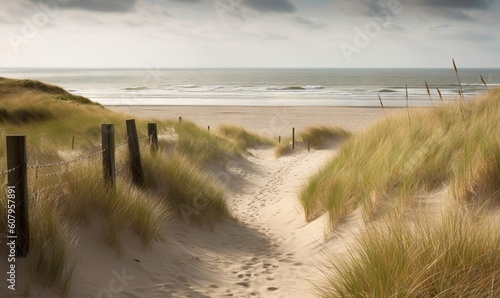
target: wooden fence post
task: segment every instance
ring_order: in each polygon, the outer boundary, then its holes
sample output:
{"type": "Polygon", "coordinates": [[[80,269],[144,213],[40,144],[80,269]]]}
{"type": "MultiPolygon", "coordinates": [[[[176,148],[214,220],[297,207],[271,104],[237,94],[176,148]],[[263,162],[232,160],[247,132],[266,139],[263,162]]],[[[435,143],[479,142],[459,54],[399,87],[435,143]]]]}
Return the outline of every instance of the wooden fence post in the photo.
{"type": "Polygon", "coordinates": [[[210,126],[208,126],[208,132],[210,132],[210,126]]]}
{"type": "Polygon", "coordinates": [[[153,152],[157,152],[158,148],[158,143],[157,124],[155,123],[148,123],[148,133],[149,143],[151,147],[151,151],[153,152]]]}
{"type": "Polygon", "coordinates": [[[127,120],[126,121],[128,140],[129,155],[132,177],[133,182],[138,186],[143,187],[144,185],[144,176],[142,166],[138,137],[137,133],[135,119],[127,120]]]}
{"type": "Polygon", "coordinates": [[[9,212],[8,221],[9,227],[7,237],[8,241],[15,242],[16,257],[25,257],[28,255],[30,246],[29,240],[30,236],[29,226],[28,189],[27,164],[26,145],[26,136],[6,136],[7,148],[7,169],[12,170],[8,174],[8,199],[15,202],[8,202],[8,205],[14,204],[15,213],[11,214],[9,212]],[[15,228],[11,229],[10,224],[15,222],[15,228]]]}
{"type": "Polygon", "coordinates": [[[179,122],[182,122],[182,117],[180,115],[179,119],[179,122]]]}
{"type": "Polygon", "coordinates": [[[114,124],[101,124],[102,140],[102,151],[103,149],[102,157],[103,163],[104,179],[109,185],[113,189],[115,189],[116,183],[115,158],[115,143],[114,124]]]}
{"type": "Polygon", "coordinates": [[[295,129],[293,126],[292,131],[292,149],[295,149],[295,129]]]}
{"type": "Polygon", "coordinates": [[[310,143],[309,139],[307,140],[308,152],[310,151],[310,143]]]}
{"type": "Polygon", "coordinates": [[[279,143],[281,143],[281,137],[280,135],[278,139],[279,143]]]}
{"type": "Polygon", "coordinates": [[[75,140],[75,136],[73,136],[72,139],[72,150],[74,150],[75,140]]]}

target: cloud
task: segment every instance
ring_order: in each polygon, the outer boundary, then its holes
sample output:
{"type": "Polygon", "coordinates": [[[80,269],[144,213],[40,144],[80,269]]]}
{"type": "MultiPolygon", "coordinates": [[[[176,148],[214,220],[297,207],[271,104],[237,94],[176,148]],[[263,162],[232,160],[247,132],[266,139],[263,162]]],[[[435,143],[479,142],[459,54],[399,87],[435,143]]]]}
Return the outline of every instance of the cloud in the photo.
{"type": "Polygon", "coordinates": [[[318,19],[314,18],[306,18],[299,16],[295,16],[293,19],[294,22],[305,27],[313,29],[321,29],[327,27],[328,25],[322,21],[318,19]]]}
{"type": "Polygon", "coordinates": [[[437,31],[454,28],[458,28],[449,24],[443,23],[434,23],[430,25],[425,28],[429,31],[437,31]]]}
{"type": "MultiPolygon", "coordinates": [[[[61,3],[61,8],[69,8],[85,10],[91,11],[106,12],[128,12],[135,11],[135,5],[138,0],[65,0],[63,1],[58,1],[58,3],[61,3]]],[[[34,3],[39,3],[39,0],[29,0],[34,3]]]]}
{"type": "Polygon", "coordinates": [[[200,0],[169,0],[173,2],[188,3],[199,3],[202,1],[200,0]]]}
{"type": "Polygon", "coordinates": [[[292,13],[297,10],[296,6],[288,0],[242,0],[242,4],[257,11],[262,12],[288,13],[292,13]]]}
{"type": "Polygon", "coordinates": [[[497,39],[494,35],[487,33],[479,32],[470,28],[466,28],[458,26],[451,25],[446,23],[434,23],[426,27],[426,29],[430,38],[442,40],[454,40],[476,42],[485,42],[494,41],[497,39]]]}
{"type": "Polygon", "coordinates": [[[489,8],[493,1],[489,0],[424,0],[423,3],[429,5],[429,6],[446,7],[450,8],[471,9],[485,9],[489,8]]]}

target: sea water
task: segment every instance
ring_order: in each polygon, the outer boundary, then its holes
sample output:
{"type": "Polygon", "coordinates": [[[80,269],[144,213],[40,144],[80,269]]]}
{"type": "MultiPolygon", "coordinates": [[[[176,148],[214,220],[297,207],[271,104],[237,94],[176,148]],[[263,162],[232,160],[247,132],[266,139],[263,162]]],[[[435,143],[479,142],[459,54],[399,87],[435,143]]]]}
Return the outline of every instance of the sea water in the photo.
{"type": "MultiPolygon", "coordinates": [[[[437,91],[438,87],[444,100],[459,100],[459,86],[454,68],[446,69],[155,69],[0,69],[0,77],[33,79],[60,86],[73,93],[87,97],[104,105],[231,105],[256,106],[380,106],[379,94],[384,106],[425,106],[441,100],[437,91]],[[431,94],[429,98],[425,82],[427,82],[431,94]],[[408,90],[408,101],[406,96],[408,90]]],[[[500,69],[458,69],[464,96],[469,99],[490,89],[500,86],[500,69]],[[480,80],[481,75],[487,85],[480,80]]]]}

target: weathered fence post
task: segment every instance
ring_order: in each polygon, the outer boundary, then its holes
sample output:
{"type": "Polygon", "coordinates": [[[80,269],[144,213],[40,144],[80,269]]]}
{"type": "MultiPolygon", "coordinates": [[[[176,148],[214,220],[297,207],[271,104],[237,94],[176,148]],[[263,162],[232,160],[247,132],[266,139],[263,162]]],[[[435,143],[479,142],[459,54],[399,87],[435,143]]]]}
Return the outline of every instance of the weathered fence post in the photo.
{"type": "Polygon", "coordinates": [[[208,132],[210,132],[210,126],[208,126],[208,132]]]}
{"type": "Polygon", "coordinates": [[[6,136],[7,148],[7,169],[11,170],[8,174],[8,206],[14,204],[14,214],[8,213],[8,231],[7,238],[9,243],[15,242],[16,257],[25,257],[28,255],[30,246],[29,240],[30,236],[29,228],[28,187],[27,167],[26,140],[26,136],[6,136]]]}
{"type": "Polygon", "coordinates": [[[279,143],[281,143],[281,137],[280,135],[278,139],[279,143]]]}
{"type": "Polygon", "coordinates": [[[72,150],[74,150],[75,140],[75,136],[73,136],[72,139],[72,150]]]}
{"type": "Polygon", "coordinates": [[[295,129],[293,126],[292,131],[292,149],[295,149],[295,129]]]}
{"type": "Polygon", "coordinates": [[[308,138],[307,142],[308,152],[310,151],[310,141],[308,138]]]}
{"type": "Polygon", "coordinates": [[[135,119],[126,120],[129,154],[132,178],[133,181],[136,185],[141,187],[144,186],[144,176],[142,166],[138,137],[137,133],[135,119]]]}
{"type": "Polygon", "coordinates": [[[115,157],[115,143],[114,124],[101,124],[102,140],[102,151],[103,149],[102,157],[103,163],[104,179],[109,185],[113,190],[116,185],[115,157]]]}
{"type": "Polygon", "coordinates": [[[151,151],[155,153],[158,149],[158,143],[157,124],[155,123],[148,123],[148,133],[149,143],[151,147],[151,151]]]}
{"type": "Polygon", "coordinates": [[[180,115],[179,119],[179,122],[182,122],[182,117],[180,115]]]}

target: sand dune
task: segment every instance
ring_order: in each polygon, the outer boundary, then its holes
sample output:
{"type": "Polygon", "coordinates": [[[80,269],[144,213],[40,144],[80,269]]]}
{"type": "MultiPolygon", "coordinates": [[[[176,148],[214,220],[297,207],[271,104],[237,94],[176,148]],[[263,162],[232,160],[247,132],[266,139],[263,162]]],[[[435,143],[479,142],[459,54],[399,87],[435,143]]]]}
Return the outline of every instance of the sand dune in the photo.
{"type": "Polygon", "coordinates": [[[89,228],[82,228],[83,236],[79,241],[78,264],[70,297],[163,297],[314,297],[311,282],[318,279],[323,259],[322,251],[333,247],[325,239],[325,217],[308,224],[304,219],[303,212],[296,198],[297,191],[307,178],[335,153],[334,149],[322,150],[310,152],[302,151],[291,156],[275,159],[272,148],[251,150],[253,155],[239,162],[234,161],[226,168],[232,177],[226,180],[230,209],[235,218],[217,223],[211,230],[191,224],[180,218],[172,222],[164,234],[165,242],[154,242],[150,248],[144,248],[136,235],[124,234],[124,250],[119,257],[97,237],[100,233],[95,232],[97,221],[89,228]],[[125,283],[119,284],[116,274],[125,276],[125,283]],[[115,294],[109,288],[109,282],[114,280],[112,288],[120,288],[115,294]]]}
{"type": "MultiPolygon", "coordinates": [[[[208,167],[226,186],[229,207],[234,218],[216,223],[212,229],[197,226],[184,218],[175,218],[164,232],[164,241],[155,241],[145,248],[138,236],[129,231],[122,235],[123,248],[120,254],[107,245],[98,218],[94,218],[90,225],[77,228],[74,235],[79,235],[71,256],[77,263],[68,297],[315,297],[313,284],[322,278],[320,269],[325,268],[325,252],[340,251],[362,224],[361,216],[355,212],[332,234],[326,233],[327,219],[325,215],[310,223],[305,222],[303,210],[296,198],[299,188],[336,153],[336,147],[308,152],[300,147],[292,155],[275,158],[273,148],[251,149],[251,155],[208,167]]],[[[315,115],[314,122],[307,118],[309,112],[319,112],[322,108],[288,111],[285,117],[277,122],[276,114],[261,113],[257,110],[245,110],[245,117],[220,109],[206,112],[188,109],[200,125],[205,114],[222,123],[233,123],[242,124],[253,119],[253,123],[246,123],[249,129],[261,131],[274,125],[278,133],[285,133],[292,122],[305,127],[308,122],[320,124],[335,124],[355,130],[365,127],[384,114],[378,109],[333,110],[315,115]],[[209,113],[223,113],[227,116],[218,118],[209,113]],[[332,111],[342,116],[332,118],[332,111]]],[[[33,284],[30,289],[34,297],[56,297],[57,292],[33,284]]],[[[159,116],[169,108],[154,110],[142,108],[135,113],[141,116],[159,116]]]]}

